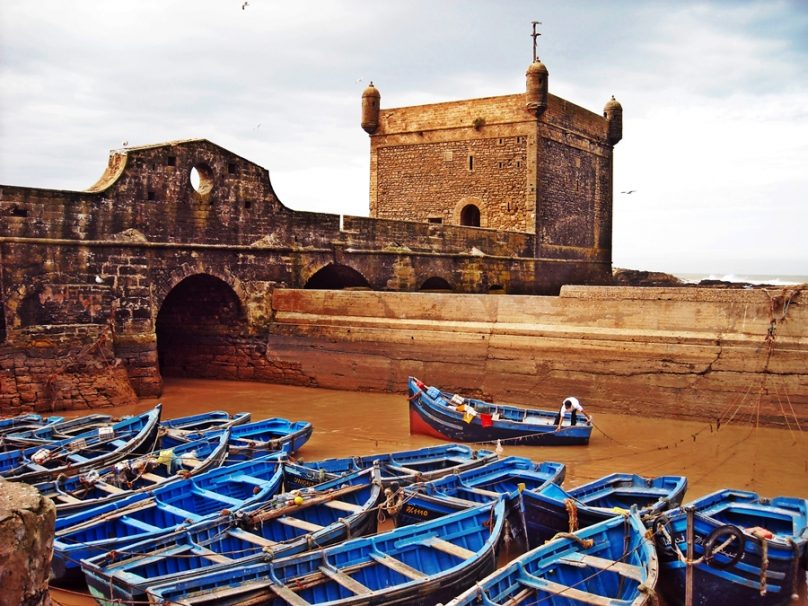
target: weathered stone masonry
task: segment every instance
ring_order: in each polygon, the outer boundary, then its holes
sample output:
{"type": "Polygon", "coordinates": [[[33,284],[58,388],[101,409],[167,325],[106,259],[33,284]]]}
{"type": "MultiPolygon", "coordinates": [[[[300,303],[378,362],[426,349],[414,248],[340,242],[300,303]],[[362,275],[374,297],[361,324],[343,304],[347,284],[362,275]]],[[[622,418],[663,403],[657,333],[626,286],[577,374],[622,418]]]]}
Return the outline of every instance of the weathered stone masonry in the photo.
{"type": "Polygon", "coordinates": [[[531,234],[399,221],[296,212],[284,207],[275,196],[266,170],[203,139],[115,151],[101,180],[88,190],[80,192],[0,186],[0,239],[3,342],[0,346],[0,407],[8,413],[22,408],[81,407],[129,401],[135,396],[158,395],[162,386],[161,363],[167,372],[198,376],[303,382],[295,368],[270,361],[264,353],[271,316],[270,295],[275,287],[364,288],[412,292],[436,282],[457,292],[485,293],[492,289],[519,294],[558,290],[561,284],[545,282],[532,254],[535,239],[531,234]],[[201,176],[196,188],[190,180],[192,168],[201,176]]]}

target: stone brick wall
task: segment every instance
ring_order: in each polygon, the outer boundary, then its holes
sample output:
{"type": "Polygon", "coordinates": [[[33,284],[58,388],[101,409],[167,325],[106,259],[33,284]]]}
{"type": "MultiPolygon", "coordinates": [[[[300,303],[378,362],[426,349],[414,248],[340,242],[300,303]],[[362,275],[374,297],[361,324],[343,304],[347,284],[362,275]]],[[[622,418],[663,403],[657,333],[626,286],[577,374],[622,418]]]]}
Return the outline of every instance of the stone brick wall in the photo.
{"type": "MultiPolygon", "coordinates": [[[[292,211],[276,200],[267,171],[207,141],[199,140],[120,150],[111,153],[109,166],[99,182],[83,193],[0,185],[0,380],[0,410],[75,408],[124,403],[138,396],[157,396],[162,388],[162,371],[197,376],[305,382],[295,365],[271,358],[265,348],[274,313],[269,300],[274,288],[311,286],[324,271],[332,274],[318,283],[334,288],[363,285],[376,290],[413,291],[438,285],[463,293],[555,294],[569,275],[590,280],[589,263],[570,267],[566,260],[535,259],[536,237],[530,233],[292,211]],[[172,292],[187,281],[208,278],[214,282],[182,300],[186,309],[168,315],[170,330],[161,331],[158,320],[172,292]],[[240,315],[234,325],[226,315],[228,297],[237,302],[240,315]],[[190,177],[193,167],[203,176],[195,187],[190,177]],[[355,282],[339,282],[346,276],[354,276],[355,282]]],[[[487,135],[478,144],[499,146],[498,142],[487,135]]]]}
{"type": "Polygon", "coordinates": [[[713,421],[734,412],[736,421],[781,426],[808,423],[808,290],[795,288],[777,292],[683,288],[564,287],[559,297],[523,297],[471,295],[278,290],[273,293],[274,323],[266,346],[274,361],[298,366],[299,375],[321,387],[404,392],[407,375],[415,375],[431,384],[501,402],[523,402],[538,406],[575,393],[589,410],[713,421]]]}
{"type": "Polygon", "coordinates": [[[543,267],[538,272],[549,281],[572,283],[608,283],[611,273],[612,190],[612,146],[608,141],[608,123],[604,117],[550,94],[547,109],[539,118],[525,108],[525,94],[381,110],[378,129],[371,134],[370,202],[371,216],[404,220],[461,224],[461,210],[470,203],[480,210],[480,227],[536,233],[532,256],[542,260],[565,260],[566,264],[543,267]]]}

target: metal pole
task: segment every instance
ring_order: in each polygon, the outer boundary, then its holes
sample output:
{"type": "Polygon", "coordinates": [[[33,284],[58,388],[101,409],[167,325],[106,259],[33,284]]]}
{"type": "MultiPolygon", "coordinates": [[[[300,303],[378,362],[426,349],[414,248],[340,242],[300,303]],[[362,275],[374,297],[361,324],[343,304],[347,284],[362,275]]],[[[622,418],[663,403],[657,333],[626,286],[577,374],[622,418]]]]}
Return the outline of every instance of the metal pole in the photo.
{"type": "Polygon", "coordinates": [[[692,606],[693,580],[693,566],[692,564],[694,552],[694,510],[692,506],[684,506],[687,517],[686,542],[687,546],[686,557],[685,601],[685,606],[692,606]]]}

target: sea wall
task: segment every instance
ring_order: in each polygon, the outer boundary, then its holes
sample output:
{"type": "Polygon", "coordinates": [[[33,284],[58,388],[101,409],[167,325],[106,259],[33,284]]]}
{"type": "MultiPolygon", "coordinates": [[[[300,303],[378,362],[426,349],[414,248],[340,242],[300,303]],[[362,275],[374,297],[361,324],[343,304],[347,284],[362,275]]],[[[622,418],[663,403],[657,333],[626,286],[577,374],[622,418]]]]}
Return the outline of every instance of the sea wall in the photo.
{"type": "Polygon", "coordinates": [[[275,290],[272,296],[273,315],[266,354],[270,363],[296,369],[290,377],[323,387],[354,390],[403,391],[407,375],[416,375],[427,383],[493,400],[554,407],[567,395],[577,395],[590,411],[778,425],[808,424],[808,306],[801,290],[727,290],[686,288],[564,287],[560,297],[472,295],[339,291],[275,290]]]}

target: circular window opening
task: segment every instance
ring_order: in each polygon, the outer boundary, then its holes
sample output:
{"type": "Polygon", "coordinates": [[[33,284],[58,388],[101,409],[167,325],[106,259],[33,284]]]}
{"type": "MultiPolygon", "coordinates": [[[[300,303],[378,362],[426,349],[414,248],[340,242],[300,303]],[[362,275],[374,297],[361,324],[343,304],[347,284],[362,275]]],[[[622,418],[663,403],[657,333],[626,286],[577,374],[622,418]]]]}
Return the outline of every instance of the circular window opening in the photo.
{"type": "Polygon", "coordinates": [[[211,190],[213,185],[212,172],[208,166],[203,164],[197,164],[190,170],[190,181],[192,186],[196,192],[202,195],[208,194],[211,190]]]}

